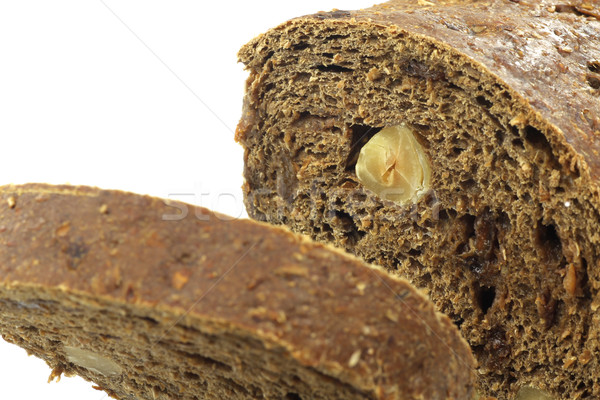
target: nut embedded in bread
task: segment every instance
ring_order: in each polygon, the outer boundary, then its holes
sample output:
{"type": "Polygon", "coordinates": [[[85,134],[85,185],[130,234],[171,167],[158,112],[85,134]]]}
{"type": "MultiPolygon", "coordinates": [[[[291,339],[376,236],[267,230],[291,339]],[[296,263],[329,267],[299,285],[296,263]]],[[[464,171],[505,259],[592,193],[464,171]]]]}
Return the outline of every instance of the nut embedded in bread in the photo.
{"type": "Polygon", "coordinates": [[[394,127],[386,127],[374,135],[361,149],[355,167],[356,177],[363,186],[373,192],[381,199],[394,201],[400,204],[417,202],[429,189],[431,174],[429,163],[421,146],[417,141],[412,130],[404,126],[396,126],[394,127]]]}
{"type": "Polygon", "coordinates": [[[562,399],[600,399],[600,292],[600,189],[600,74],[600,3],[596,0],[563,4],[547,1],[396,0],[365,10],[320,13],[291,20],[249,42],[238,54],[250,73],[237,139],[245,148],[246,205],[252,218],[288,226],[323,242],[332,243],[408,278],[411,282],[427,291],[438,307],[455,321],[472,347],[478,361],[485,394],[511,399],[521,387],[536,387],[562,399]],[[358,172],[357,156],[378,133],[400,124],[410,129],[421,147],[432,173],[427,194],[392,202],[358,172]]]}
{"type": "Polygon", "coordinates": [[[182,219],[165,218],[189,206],[122,192],[67,186],[27,185],[0,187],[0,332],[4,338],[46,361],[53,369],[53,378],[63,373],[81,375],[117,399],[433,399],[471,399],[474,394],[474,361],[466,343],[448,318],[434,311],[433,305],[407,283],[345,254],[288,231],[249,220],[233,220],[196,207],[182,219]]]}

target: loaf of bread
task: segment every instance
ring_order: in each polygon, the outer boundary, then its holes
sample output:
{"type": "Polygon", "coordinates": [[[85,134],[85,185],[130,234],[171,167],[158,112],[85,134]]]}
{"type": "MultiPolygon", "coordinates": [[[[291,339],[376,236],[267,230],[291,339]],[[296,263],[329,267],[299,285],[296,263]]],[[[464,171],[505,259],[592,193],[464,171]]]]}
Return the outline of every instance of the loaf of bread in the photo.
{"type": "Polygon", "coordinates": [[[555,2],[547,1],[397,0],[359,11],[332,11],[293,19],[250,41],[238,54],[250,73],[242,117],[235,136],[245,149],[245,201],[251,218],[287,226],[321,241],[331,243],[397,273],[428,292],[434,303],[458,325],[478,359],[482,385],[487,393],[508,399],[523,386],[537,387],[559,399],[600,399],[600,217],[600,1],[594,0],[555,2]]]}
{"type": "Polygon", "coordinates": [[[473,399],[475,361],[455,326],[409,284],[343,253],[277,227],[248,220],[234,220],[201,208],[133,194],[82,187],[29,185],[0,187],[0,331],[2,337],[46,361],[53,370],[52,377],[77,373],[117,399],[434,399],[473,399]]]}

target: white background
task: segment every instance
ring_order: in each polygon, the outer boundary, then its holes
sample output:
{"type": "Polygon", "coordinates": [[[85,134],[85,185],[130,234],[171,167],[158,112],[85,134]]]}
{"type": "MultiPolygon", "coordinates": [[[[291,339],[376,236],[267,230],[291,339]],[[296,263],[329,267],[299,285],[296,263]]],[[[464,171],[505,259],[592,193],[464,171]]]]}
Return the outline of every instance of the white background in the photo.
{"type": "MultiPolygon", "coordinates": [[[[256,35],[290,18],[332,8],[353,9],[371,6],[375,0],[231,1],[14,1],[0,0],[0,184],[34,182],[84,184],[178,199],[212,208],[237,217],[245,216],[241,195],[242,150],[233,140],[233,131],[240,115],[243,87],[246,75],[236,56],[239,47],[256,35]]],[[[99,400],[108,398],[80,378],[63,378],[60,383],[45,384],[50,371],[43,361],[27,356],[23,350],[0,340],[0,399],[99,400]]]]}

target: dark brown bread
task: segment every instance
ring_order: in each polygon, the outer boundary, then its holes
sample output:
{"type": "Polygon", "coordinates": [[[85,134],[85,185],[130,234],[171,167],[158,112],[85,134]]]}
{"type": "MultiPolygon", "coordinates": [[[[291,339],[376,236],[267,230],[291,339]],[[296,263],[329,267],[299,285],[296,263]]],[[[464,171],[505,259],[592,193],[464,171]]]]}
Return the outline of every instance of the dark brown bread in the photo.
{"type": "Polygon", "coordinates": [[[508,398],[524,384],[542,388],[563,399],[600,399],[600,293],[600,156],[600,1],[394,1],[360,11],[332,11],[291,20],[249,42],[239,53],[250,72],[242,117],[236,136],[245,149],[246,206],[252,218],[288,226],[324,242],[332,243],[401,275],[427,291],[439,308],[453,319],[471,345],[478,361],[482,384],[488,394],[508,398]],[[413,204],[402,205],[385,200],[363,186],[354,171],[360,148],[383,127],[407,124],[421,144],[432,171],[430,191],[413,204]]]}
{"type": "Polygon", "coordinates": [[[433,305],[404,281],[390,278],[385,272],[335,250],[283,229],[247,220],[233,220],[201,208],[120,192],[68,186],[27,185],[0,187],[0,332],[4,338],[48,362],[57,377],[62,373],[80,375],[118,399],[469,399],[474,397],[474,362],[467,345],[448,318],[434,311],[433,305]]]}

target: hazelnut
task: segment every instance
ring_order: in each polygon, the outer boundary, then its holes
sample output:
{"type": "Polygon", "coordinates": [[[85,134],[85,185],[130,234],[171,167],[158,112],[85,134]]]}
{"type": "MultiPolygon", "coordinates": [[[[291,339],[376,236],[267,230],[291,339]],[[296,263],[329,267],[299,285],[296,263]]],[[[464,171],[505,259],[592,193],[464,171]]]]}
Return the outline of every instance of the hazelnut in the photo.
{"type": "Polygon", "coordinates": [[[393,201],[400,204],[404,204],[417,201],[429,188],[431,177],[431,169],[423,148],[416,139],[412,130],[403,125],[384,128],[376,134],[364,145],[359,154],[355,170],[358,180],[368,189],[376,193],[380,198],[393,201]]]}
{"type": "Polygon", "coordinates": [[[118,375],[122,373],[122,368],[115,362],[105,357],[99,355],[94,352],[75,347],[65,346],[64,348],[68,361],[81,367],[101,375],[108,376],[118,375]]]}
{"type": "Polygon", "coordinates": [[[555,400],[548,393],[540,389],[530,386],[522,386],[519,390],[514,400],[555,400]]]}

